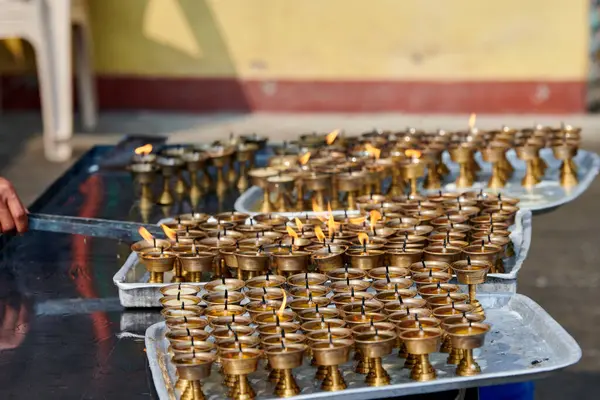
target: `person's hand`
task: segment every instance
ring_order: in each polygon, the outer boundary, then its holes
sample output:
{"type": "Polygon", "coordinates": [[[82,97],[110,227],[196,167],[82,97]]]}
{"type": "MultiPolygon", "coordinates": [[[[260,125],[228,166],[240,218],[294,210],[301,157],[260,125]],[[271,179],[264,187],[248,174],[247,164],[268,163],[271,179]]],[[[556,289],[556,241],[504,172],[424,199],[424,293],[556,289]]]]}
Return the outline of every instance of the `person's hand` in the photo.
{"type": "Polygon", "coordinates": [[[28,226],[28,221],[27,212],[20,200],[13,186],[8,180],[0,177],[0,232],[4,233],[13,231],[15,230],[20,233],[25,232],[28,226]]]}

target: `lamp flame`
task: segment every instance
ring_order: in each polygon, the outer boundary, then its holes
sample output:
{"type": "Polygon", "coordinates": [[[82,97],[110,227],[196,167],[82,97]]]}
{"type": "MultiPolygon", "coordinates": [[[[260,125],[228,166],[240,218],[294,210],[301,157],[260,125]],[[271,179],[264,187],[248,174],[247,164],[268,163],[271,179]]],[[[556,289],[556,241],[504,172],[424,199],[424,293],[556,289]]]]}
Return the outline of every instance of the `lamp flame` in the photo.
{"type": "Polygon", "coordinates": [[[333,144],[340,132],[340,130],[339,129],[335,129],[335,130],[326,135],[326,144],[329,145],[333,144]]]}
{"type": "Polygon", "coordinates": [[[369,243],[369,238],[367,234],[363,232],[362,232],[358,234],[358,239],[362,247],[369,243]]]}
{"type": "Polygon", "coordinates": [[[350,218],[349,217],[349,222],[352,224],[358,225],[362,224],[365,220],[365,216],[358,216],[360,217],[350,218]]]}
{"type": "Polygon", "coordinates": [[[421,151],[414,149],[409,149],[405,150],[405,156],[410,157],[414,159],[418,159],[420,158],[422,154],[421,151]]]}
{"type": "Polygon", "coordinates": [[[289,236],[295,238],[293,239],[297,239],[299,238],[297,233],[294,230],[294,229],[289,226],[286,226],[286,230],[289,236]]]}
{"type": "Polygon", "coordinates": [[[329,214],[327,225],[328,223],[328,230],[329,238],[332,239],[333,235],[336,231],[336,224],[332,213],[329,214]]]}
{"type": "Polygon", "coordinates": [[[140,227],[138,231],[138,232],[143,239],[149,242],[152,242],[154,239],[153,235],[145,228],[144,227],[140,227]]]}
{"type": "Polygon", "coordinates": [[[283,289],[281,289],[283,296],[282,304],[281,305],[277,313],[280,316],[282,316],[287,302],[287,295],[285,290],[283,289]]]}
{"type": "Polygon", "coordinates": [[[311,152],[306,152],[306,153],[299,157],[299,161],[301,165],[306,165],[308,162],[311,156],[311,152]]]}
{"type": "Polygon", "coordinates": [[[366,152],[377,160],[380,158],[381,150],[375,147],[369,143],[366,143],[365,146],[365,150],[366,152]]]}
{"type": "Polygon", "coordinates": [[[315,234],[317,238],[319,241],[323,241],[325,239],[325,235],[322,230],[320,226],[316,226],[314,229],[315,234]]]}
{"type": "Polygon", "coordinates": [[[146,145],[139,147],[138,147],[134,150],[135,154],[140,155],[146,155],[152,152],[153,146],[150,144],[146,144],[146,145]]]}
{"type": "Polygon", "coordinates": [[[470,116],[468,124],[470,129],[474,129],[475,128],[476,120],[476,114],[474,113],[473,112],[470,116]]]}
{"type": "Polygon", "coordinates": [[[373,234],[374,232],[374,230],[377,223],[382,217],[381,213],[377,210],[371,210],[370,213],[370,227],[373,234]]]}
{"type": "Polygon", "coordinates": [[[176,231],[170,228],[163,224],[161,224],[161,228],[162,228],[166,236],[171,240],[175,240],[176,238],[176,231]]]}
{"type": "Polygon", "coordinates": [[[313,212],[317,213],[316,217],[323,222],[327,221],[326,220],[326,218],[322,215],[324,211],[324,210],[318,203],[314,197],[312,200],[312,206],[313,212]]]}
{"type": "Polygon", "coordinates": [[[297,228],[301,233],[303,230],[303,224],[299,219],[298,217],[295,217],[295,223],[297,228]]]}

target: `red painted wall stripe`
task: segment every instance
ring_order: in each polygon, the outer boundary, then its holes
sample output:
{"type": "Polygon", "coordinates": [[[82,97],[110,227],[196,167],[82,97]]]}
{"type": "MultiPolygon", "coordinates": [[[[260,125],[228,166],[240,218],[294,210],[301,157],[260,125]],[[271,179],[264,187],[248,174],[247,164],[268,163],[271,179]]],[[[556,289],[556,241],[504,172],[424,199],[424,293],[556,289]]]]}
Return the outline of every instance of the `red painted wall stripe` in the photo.
{"type": "MultiPolygon", "coordinates": [[[[301,112],[398,112],[421,113],[580,113],[586,110],[585,95],[586,83],[581,81],[469,81],[460,82],[416,81],[295,81],[287,80],[269,81],[197,78],[161,78],[117,76],[98,76],[99,103],[102,109],[143,109],[197,112],[234,110],[246,111],[301,112]]],[[[2,103],[5,109],[31,108],[39,105],[37,86],[33,77],[5,76],[3,80],[2,103]]]]}

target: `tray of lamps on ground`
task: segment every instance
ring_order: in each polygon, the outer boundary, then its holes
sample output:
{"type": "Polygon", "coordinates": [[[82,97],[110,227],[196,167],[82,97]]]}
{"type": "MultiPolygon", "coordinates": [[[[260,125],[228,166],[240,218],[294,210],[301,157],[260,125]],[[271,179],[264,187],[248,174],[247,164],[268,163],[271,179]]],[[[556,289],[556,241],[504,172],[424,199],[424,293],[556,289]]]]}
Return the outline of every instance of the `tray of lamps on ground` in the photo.
{"type": "Polygon", "coordinates": [[[247,215],[237,211],[210,216],[204,214],[188,214],[166,221],[161,225],[171,239],[155,239],[150,236],[132,245],[133,252],[112,279],[118,287],[121,304],[126,307],[158,307],[160,295],[157,289],[174,282],[190,282],[203,286],[210,280],[220,277],[256,278],[267,273],[286,275],[309,272],[319,272],[334,280],[336,276],[362,277],[375,268],[388,267],[399,270],[390,273],[390,288],[394,288],[394,279],[402,279],[410,275],[420,275],[424,282],[456,282],[450,267],[452,262],[467,258],[489,260],[493,266],[481,290],[487,292],[515,291],[517,274],[527,254],[531,237],[531,212],[518,210],[513,199],[446,200],[437,203],[421,202],[421,208],[435,203],[436,210],[419,211],[419,203],[409,200],[403,206],[414,211],[411,216],[395,213],[382,214],[377,210],[348,213],[339,212],[247,215]],[[425,268],[425,263],[435,263],[435,268],[425,268]],[[432,276],[421,276],[426,272],[432,272],[432,276]],[[479,209],[486,210],[480,216],[479,209]]]}
{"type": "Polygon", "coordinates": [[[330,294],[324,294],[302,280],[316,277],[311,275],[290,277],[282,287],[242,289],[243,283],[233,279],[220,280],[206,285],[208,290],[226,289],[196,297],[197,286],[176,284],[164,289],[162,314],[166,321],[151,325],[145,333],[146,351],[157,393],[161,399],[231,398],[240,399],[289,397],[314,398],[342,396],[353,399],[382,398],[528,380],[539,378],[578,362],[582,351],[572,337],[538,305],[525,296],[517,294],[479,294],[475,300],[474,285],[482,281],[491,264],[485,261],[459,261],[451,265],[461,283],[468,283],[468,294],[461,293],[458,286],[449,284],[419,284],[413,289],[403,289],[390,297],[360,284],[361,280],[352,280],[353,292],[343,280],[332,283],[330,294]],[[205,308],[197,305],[203,300],[209,305],[205,308]]]}

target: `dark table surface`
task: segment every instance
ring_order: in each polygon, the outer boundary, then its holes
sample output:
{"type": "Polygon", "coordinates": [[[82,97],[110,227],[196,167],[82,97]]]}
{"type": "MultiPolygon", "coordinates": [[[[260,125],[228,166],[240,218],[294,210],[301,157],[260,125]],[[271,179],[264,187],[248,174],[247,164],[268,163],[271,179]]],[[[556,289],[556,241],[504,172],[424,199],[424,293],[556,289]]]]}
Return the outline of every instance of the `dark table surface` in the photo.
{"type": "MultiPolygon", "coordinates": [[[[157,314],[157,309],[125,310],[119,305],[117,289],[111,279],[129,253],[129,243],[121,243],[115,240],[42,232],[29,232],[21,236],[1,236],[0,272],[0,399],[23,398],[40,399],[130,399],[154,397],[155,393],[147,364],[143,340],[122,336],[121,322],[124,316],[134,317],[137,312],[142,320],[157,314]]],[[[166,215],[189,211],[191,207],[188,200],[183,199],[169,209],[154,208],[148,218],[142,218],[136,204],[136,194],[130,174],[123,170],[99,170],[95,167],[113,148],[96,146],[30,207],[30,211],[67,215],[137,221],[155,222],[166,215]]],[[[231,210],[238,193],[232,190],[220,202],[214,193],[205,195],[197,209],[209,213],[231,210]]],[[[435,399],[454,398],[455,394],[436,394],[435,399]]]]}

